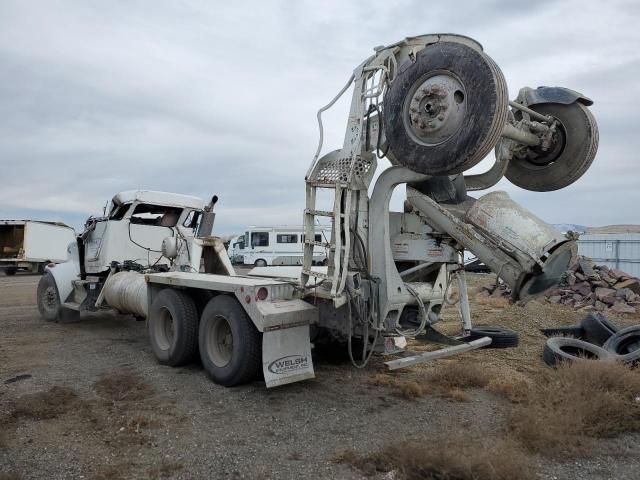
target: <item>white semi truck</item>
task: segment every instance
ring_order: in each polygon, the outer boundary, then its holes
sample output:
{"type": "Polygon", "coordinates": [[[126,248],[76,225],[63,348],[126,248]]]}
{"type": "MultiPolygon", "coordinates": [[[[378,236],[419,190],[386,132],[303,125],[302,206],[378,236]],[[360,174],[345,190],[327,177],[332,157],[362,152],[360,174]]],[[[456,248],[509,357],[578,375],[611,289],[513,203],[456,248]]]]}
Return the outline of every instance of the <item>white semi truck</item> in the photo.
{"type": "Polygon", "coordinates": [[[523,88],[511,102],[502,72],[476,41],[459,35],[441,34],[411,37],[378,49],[358,67],[338,95],[318,113],[321,141],[305,178],[307,199],[304,214],[303,266],[257,267],[247,275],[237,275],[219,238],[212,236],[216,196],[207,204],[192,197],[154,192],[131,192],[115,196],[108,216],[89,220],[85,231],[69,249],[69,262],[48,268],[38,287],[38,305],[43,317],[51,321],[74,311],[109,309],[146,318],[151,346],[160,364],[179,366],[199,355],[207,375],[225,387],[253,380],[262,373],[268,388],[313,377],[312,345],[330,342],[343,345],[355,366],[363,368],[374,353],[398,356],[385,362],[389,370],[492,344],[494,336],[473,334],[464,273],[463,250],[470,251],[510,286],[515,300],[525,301],[556,285],[576,253],[576,240],[557,231],[498,191],[475,197],[469,193],[492,188],[503,176],[522,188],[537,191],[557,190],[576,181],[592,163],[598,146],[598,128],[588,108],[592,101],[578,92],[558,87],[523,88]],[[322,155],[322,113],[352,86],[352,100],[343,147],[322,155]],[[434,329],[453,284],[457,286],[461,327],[458,337],[447,337],[434,329]],[[406,336],[447,345],[436,352],[413,354],[406,350],[406,336]],[[406,186],[406,206],[402,212],[389,212],[390,197],[398,185],[406,186]],[[497,160],[484,174],[463,175],[495,148],[497,160]],[[315,238],[320,218],[332,223],[329,240],[315,238]],[[328,249],[328,266],[313,266],[316,247],[328,249]],[[387,157],[392,164],[380,173],[370,191],[380,157],[387,157]],[[318,198],[332,197],[328,207],[319,203],[318,198]]]}
{"type": "Polygon", "coordinates": [[[43,273],[47,264],[64,262],[67,258],[67,245],[75,239],[75,233],[73,228],[61,223],[31,220],[0,220],[0,269],[3,269],[6,275],[13,275],[20,270],[36,273],[43,273]]]}

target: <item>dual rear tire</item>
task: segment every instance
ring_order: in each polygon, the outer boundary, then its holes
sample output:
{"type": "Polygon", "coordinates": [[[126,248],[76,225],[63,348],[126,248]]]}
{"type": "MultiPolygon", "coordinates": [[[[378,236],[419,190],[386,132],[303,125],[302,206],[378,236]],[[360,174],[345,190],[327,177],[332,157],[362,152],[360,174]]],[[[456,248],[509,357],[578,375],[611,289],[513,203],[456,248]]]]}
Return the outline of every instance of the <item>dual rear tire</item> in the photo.
{"type": "Polygon", "coordinates": [[[261,335],[255,327],[238,301],[230,295],[218,295],[209,300],[200,317],[193,298],[185,292],[172,289],[166,289],[161,291],[153,302],[149,313],[148,330],[153,351],[160,364],[178,366],[191,362],[199,351],[202,364],[208,376],[215,382],[224,386],[232,386],[248,382],[254,379],[260,370],[261,364],[261,335]]]}

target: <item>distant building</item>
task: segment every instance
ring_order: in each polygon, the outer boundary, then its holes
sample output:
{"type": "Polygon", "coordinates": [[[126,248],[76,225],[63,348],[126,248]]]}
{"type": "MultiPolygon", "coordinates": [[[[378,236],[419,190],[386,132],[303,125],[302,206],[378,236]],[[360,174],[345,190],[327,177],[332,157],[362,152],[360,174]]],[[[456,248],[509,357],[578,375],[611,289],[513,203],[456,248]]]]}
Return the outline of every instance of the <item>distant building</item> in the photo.
{"type": "Polygon", "coordinates": [[[605,227],[589,228],[585,233],[580,235],[578,242],[579,254],[593,259],[595,263],[606,265],[611,268],[616,268],[640,278],[640,225],[615,225],[605,227]]]}

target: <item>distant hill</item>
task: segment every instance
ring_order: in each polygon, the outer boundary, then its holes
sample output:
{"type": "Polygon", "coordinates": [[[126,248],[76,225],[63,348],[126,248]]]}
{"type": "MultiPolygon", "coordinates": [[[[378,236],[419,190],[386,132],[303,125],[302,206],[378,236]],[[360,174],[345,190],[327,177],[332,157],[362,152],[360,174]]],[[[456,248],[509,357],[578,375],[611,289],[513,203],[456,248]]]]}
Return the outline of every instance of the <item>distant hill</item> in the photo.
{"type": "Polygon", "coordinates": [[[640,225],[628,225],[623,224],[619,225],[613,225],[598,227],[593,227],[587,228],[586,233],[591,234],[609,234],[632,233],[640,233],[640,225]]]}
{"type": "Polygon", "coordinates": [[[552,226],[564,233],[571,231],[579,233],[598,234],[608,234],[631,233],[640,233],[640,225],[626,225],[626,224],[602,226],[598,227],[592,227],[574,224],[553,224],[552,226]]]}
{"type": "Polygon", "coordinates": [[[572,224],[553,224],[552,226],[557,229],[564,233],[571,231],[578,233],[583,233],[592,227],[590,227],[582,225],[572,224]]]}

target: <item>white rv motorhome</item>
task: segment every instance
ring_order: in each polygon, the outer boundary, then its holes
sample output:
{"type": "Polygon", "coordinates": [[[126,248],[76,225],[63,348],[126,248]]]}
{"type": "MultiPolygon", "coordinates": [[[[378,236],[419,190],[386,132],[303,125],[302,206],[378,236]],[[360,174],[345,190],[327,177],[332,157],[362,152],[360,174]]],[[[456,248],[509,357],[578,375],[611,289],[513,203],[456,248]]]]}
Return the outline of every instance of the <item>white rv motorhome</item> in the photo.
{"type": "MultiPolygon", "coordinates": [[[[304,236],[303,228],[299,226],[267,226],[263,227],[253,226],[248,228],[245,234],[232,239],[228,248],[228,257],[236,264],[263,266],[302,265],[303,256],[304,236]]],[[[316,226],[315,237],[313,241],[329,245],[331,230],[330,226],[316,226]]],[[[314,248],[313,263],[316,265],[324,265],[328,256],[328,248],[317,244],[314,248]]]]}

